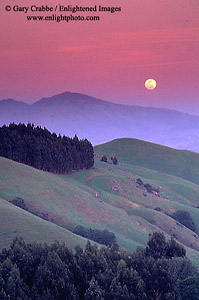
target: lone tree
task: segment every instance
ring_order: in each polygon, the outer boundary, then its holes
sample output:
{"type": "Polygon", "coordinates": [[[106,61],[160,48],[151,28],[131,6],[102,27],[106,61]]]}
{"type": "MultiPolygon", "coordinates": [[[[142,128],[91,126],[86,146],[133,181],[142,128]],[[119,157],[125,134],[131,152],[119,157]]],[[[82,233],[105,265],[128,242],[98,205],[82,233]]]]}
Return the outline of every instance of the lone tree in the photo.
{"type": "Polygon", "coordinates": [[[116,157],[114,156],[112,156],[111,159],[114,165],[117,165],[118,162],[116,157]]]}
{"type": "Polygon", "coordinates": [[[107,163],[107,158],[104,154],[101,159],[101,161],[107,163]]]}

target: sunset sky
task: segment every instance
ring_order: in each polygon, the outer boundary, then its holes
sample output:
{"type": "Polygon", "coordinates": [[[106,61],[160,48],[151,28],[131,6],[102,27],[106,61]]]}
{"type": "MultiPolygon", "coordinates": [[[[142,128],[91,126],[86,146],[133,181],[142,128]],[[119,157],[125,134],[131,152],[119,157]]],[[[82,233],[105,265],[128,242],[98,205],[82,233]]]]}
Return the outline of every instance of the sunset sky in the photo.
{"type": "MultiPolygon", "coordinates": [[[[199,114],[199,0],[73,0],[69,1],[55,0],[15,0],[2,0],[0,4],[1,17],[0,26],[0,99],[11,98],[31,103],[43,98],[67,91],[83,93],[99,98],[113,102],[134,105],[150,106],[172,108],[190,113],[199,114]],[[51,22],[27,21],[26,16],[32,14],[21,12],[5,12],[5,6],[16,4],[20,6],[43,5],[55,6],[56,4],[90,6],[96,5],[121,7],[122,11],[113,13],[94,13],[100,17],[101,21],[77,22],[51,22]],[[147,78],[154,78],[157,82],[157,88],[152,91],[146,90],[144,83],[147,78]]],[[[76,15],[92,15],[93,13],[76,13],[76,15]]],[[[46,17],[52,13],[43,13],[46,17]]],[[[31,15],[42,15],[42,13],[34,14],[31,15]]]]}

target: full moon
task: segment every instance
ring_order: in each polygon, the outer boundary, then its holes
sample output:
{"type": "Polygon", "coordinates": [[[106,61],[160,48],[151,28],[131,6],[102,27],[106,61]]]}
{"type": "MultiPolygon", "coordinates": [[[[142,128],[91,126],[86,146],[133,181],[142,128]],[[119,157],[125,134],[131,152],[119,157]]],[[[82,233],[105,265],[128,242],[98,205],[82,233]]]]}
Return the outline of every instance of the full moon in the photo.
{"type": "Polygon", "coordinates": [[[152,90],[156,88],[156,84],[157,85],[155,80],[153,79],[147,79],[145,82],[145,86],[148,90],[152,90]]]}

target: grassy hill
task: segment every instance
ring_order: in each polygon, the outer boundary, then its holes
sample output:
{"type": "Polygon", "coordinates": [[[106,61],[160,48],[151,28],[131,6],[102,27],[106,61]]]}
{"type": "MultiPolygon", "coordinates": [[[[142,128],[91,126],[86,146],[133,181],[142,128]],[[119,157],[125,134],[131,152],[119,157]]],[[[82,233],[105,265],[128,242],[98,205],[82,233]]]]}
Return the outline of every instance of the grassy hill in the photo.
{"type": "MultiPolygon", "coordinates": [[[[126,218],[127,213],[115,207],[107,205],[100,201],[95,196],[95,191],[84,183],[73,179],[70,175],[62,176],[56,175],[41,171],[12,161],[4,158],[0,158],[0,197],[5,200],[9,201],[16,197],[20,197],[23,198],[29,210],[35,214],[43,215],[42,214],[48,215],[48,219],[52,222],[62,227],[72,230],[78,225],[86,226],[98,229],[107,229],[114,232],[114,228],[117,227],[118,222],[124,223],[125,225],[118,234],[118,239],[121,240],[123,245],[129,244],[131,250],[140,245],[140,241],[143,243],[147,238],[147,233],[141,241],[138,236],[138,226],[134,226],[133,223],[127,226],[130,221],[131,217],[126,218]],[[128,236],[134,233],[134,241],[129,240],[128,236]],[[123,233],[128,230],[128,235],[123,233]]],[[[83,173],[88,174],[85,170],[83,173]]]]}
{"type": "Polygon", "coordinates": [[[182,150],[177,150],[167,147],[156,144],[135,139],[126,138],[122,139],[117,139],[112,141],[95,147],[95,153],[101,156],[104,154],[110,158],[113,154],[118,158],[119,162],[132,165],[140,166],[168,174],[170,174],[190,181],[199,184],[199,154],[194,152],[182,150]]]}
{"type": "Polygon", "coordinates": [[[27,236],[27,228],[31,228],[29,233],[30,239],[34,239],[46,241],[49,235],[44,236],[46,231],[55,230],[51,237],[64,240],[73,247],[77,242],[84,246],[85,240],[73,235],[67,230],[73,230],[78,224],[95,229],[107,229],[115,234],[121,250],[126,251],[134,251],[137,246],[145,245],[148,239],[148,234],[158,230],[163,231],[167,237],[174,237],[186,247],[189,257],[197,262],[199,261],[199,220],[199,188],[198,183],[199,177],[197,167],[199,163],[199,155],[188,151],[181,151],[141,141],[130,139],[120,139],[95,147],[95,167],[89,170],[75,171],[67,175],[57,175],[37,170],[28,166],[11,161],[0,157],[0,195],[1,201],[0,214],[4,214],[3,209],[15,213],[24,214],[24,222],[27,226],[20,224],[16,216],[12,218],[13,222],[4,222],[6,227],[2,229],[1,238],[1,243],[7,245],[9,241],[5,238],[12,239],[14,227],[18,229],[21,236],[27,236]],[[196,232],[192,231],[170,217],[177,210],[184,210],[188,211],[195,224],[196,232]],[[47,218],[50,222],[45,221],[8,203],[15,197],[23,198],[30,212],[47,218]],[[137,178],[160,190],[158,194],[149,193],[143,186],[139,186],[136,182],[137,178]],[[110,159],[111,155],[115,155],[118,159],[118,166],[111,163],[104,163],[100,161],[101,155],[105,155],[110,159]],[[36,224],[41,224],[41,229],[39,233],[36,224]],[[28,219],[35,224],[29,226],[28,219]]]}
{"type": "Polygon", "coordinates": [[[44,220],[27,212],[20,208],[15,206],[8,202],[0,198],[0,249],[9,246],[15,237],[23,237],[26,242],[30,242],[35,241],[43,243],[52,243],[56,240],[63,242],[71,248],[73,248],[78,245],[85,247],[87,240],[83,238],[72,233],[71,232],[52,223],[44,220]]]}

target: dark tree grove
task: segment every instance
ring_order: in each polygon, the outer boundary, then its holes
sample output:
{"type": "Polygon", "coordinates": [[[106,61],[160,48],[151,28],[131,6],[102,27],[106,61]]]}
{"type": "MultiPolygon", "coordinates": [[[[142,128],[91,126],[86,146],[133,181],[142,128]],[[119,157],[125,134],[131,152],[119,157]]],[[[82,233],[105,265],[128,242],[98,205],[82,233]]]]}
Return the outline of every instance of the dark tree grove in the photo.
{"type": "Polygon", "coordinates": [[[193,231],[195,231],[195,225],[188,211],[182,210],[178,210],[170,216],[188,228],[193,231]]]}
{"type": "Polygon", "coordinates": [[[92,229],[79,225],[74,228],[73,232],[78,235],[82,236],[98,243],[104,245],[112,247],[110,246],[112,246],[117,250],[119,249],[118,244],[117,245],[115,234],[111,232],[106,229],[102,231],[103,230],[92,229]]]}
{"type": "Polygon", "coordinates": [[[92,144],[87,139],[79,140],[77,136],[73,138],[62,136],[58,136],[54,133],[50,133],[46,128],[36,127],[32,124],[15,124],[13,123],[8,126],[3,125],[0,129],[0,156],[46,171],[58,173],[66,173],[72,170],[87,169],[94,165],[94,154],[92,144]]]}
{"type": "Polygon", "coordinates": [[[199,299],[199,275],[197,271],[191,264],[189,260],[184,256],[185,252],[180,245],[172,241],[167,242],[161,233],[156,233],[151,236],[146,248],[129,255],[117,251],[112,248],[101,247],[99,250],[96,245],[92,246],[89,241],[84,251],[79,247],[73,252],[64,245],[57,242],[51,245],[43,245],[35,243],[27,244],[20,238],[16,238],[8,249],[2,250],[0,254],[0,300],[14,299],[27,300],[31,299],[38,300],[50,300],[54,299],[65,300],[133,300],[178,300],[199,299]],[[158,247],[159,242],[160,250],[158,247]]]}

